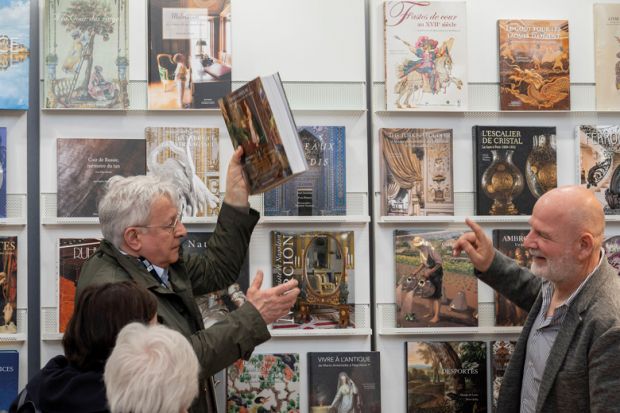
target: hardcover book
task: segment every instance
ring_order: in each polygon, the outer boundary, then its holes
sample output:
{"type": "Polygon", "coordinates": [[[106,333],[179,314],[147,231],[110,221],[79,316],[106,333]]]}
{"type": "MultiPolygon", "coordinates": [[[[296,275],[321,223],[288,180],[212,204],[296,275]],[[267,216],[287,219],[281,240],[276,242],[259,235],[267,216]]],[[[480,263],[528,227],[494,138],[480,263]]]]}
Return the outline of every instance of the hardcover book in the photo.
{"type": "Polygon", "coordinates": [[[497,411],[497,403],[502,381],[509,362],[515,349],[516,343],[515,341],[493,341],[490,343],[491,349],[492,399],[492,413],[502,413],[497,411]]]}
{"type": "Polygon", "coordinates": [[[24,110],[29,108],[29,76],[30,54],[30,0],[0,1],[0,20],[2,24],[0,30],[0,89],[2,93],[0,97],[0,109],[24,110]]]}
{"type": "Polygon", "coordinates": [[[466,1],[451,2],[433,1],[416,2],[408,1],[385,1],[384,6],[385,88],[387,110],[438,111],[461,111],[467,108],[468,91],[467,74],[467,23],[466,1]]]}
{"type": "Polygon", "coordinates": [[[487,412],[487,384],[486,343],[479,341],[443,342],[438,341],[405,342],[406,349],[407,371],[407,413],[418,413],[447,412],[454,413],[480,413],[487,412]]]}
{"type": "Polygon", "coordinates": [[[146,146],[144,140],[130,139],[70,139],[58,138],[57,143],[57,217],[97,217],[97,204],[104,192],[105,185],[110,177],[117,175],[125,176],[141,175],[146,173],[146,164],[145,160],[146,146]]]}
{"type": "Polygon", "coordinates": [[[576,130],[579,147],[578,161],[579,167],[578,171],[580,184],[593,191],[596,197],[602,204],[605,215],[620,215],[620,126],[614,125],[601,126],[587,125],[579,125],[576,130]]]}
{"type": "Polygon", "coordinates": [[[16,236],[0,237],[0,255],[2,270],[0,273],[0,309],[2,309],[3,316],[0,320],[0,334],[12,334],[17,333],[17,270],[18,266],[17,257],[17,243],[18,241],[16,236]]]}
{"type": "Polygon", "coordinates": [[[453,180],[452,129],[391,129],[381,128],[380,133],[381,151],[382,215],[395,216],[409,216],[454,215],[454,189],[453,180]]]}
{"type": "Polygon", "coordinates": [[[620,109],[620,4],[599,3],[593,5],[594,25],[595,82],[596,100],[596,109],[600,111],[620,109]]]}
{"type": "Polygon", "coordinates": [[[452,257],[452,247],[463,232],[453,231],[420,232],[405,230],[395,230],[394,235],[396,290],[396,326],[405,328],[420,327],[461,327],[478,325],[478,285],[472,264],[464,253],[457,257],[452,257]]]}
{"type": "Polygon", "coordinates": [[[535,202],[541,195],[557,186],[556,127],[473,126],[475,162],[475,202],[477,215],[530,215],[535,202]]]}
{"type": "Polygon", "coordinates": [[[7,141],[7,129],[4,127],[0,127],[0,194],[0,218],[7,218],[7,194],[6,187],[7,165],[6,147],[7,141]]]}
{"type": "Polygon", "coordinates": [[[147,127],[145,131],[148,173],[174,182],[182,196],[183,204],[181,208],[185,217],[200,217],[217,215],[219,211],[220,198],[219,155],[219,128],[214,128],[147,127]]]}
{"type": "Polygon", "coordinates": [[[217,100],[231,92],[232,52],[230,0],[208,1],[187,1],[149,0],[148,5],[148,109],[171,110],[217,108],[217,100]]]}
{"type": "Polygon", "coordinates": [[[43,104],[46,109],[125,109],[129,108],[128,86],[129,68],[128,45],[128,0],[46,0],[45,6],[43,38],[44,42],[44,71],[43,104]]]}
{"type": "Polygon", "coordinates": [[[74,311],[76,290],[83,263],[96,251],[100,244],[100,239],[96,238],[60,238],[58,241],[59,254],[58,267],[58,272],[59,276],[58,281],[58,308],[59,312],[58,331],[64,333],[74,311]]]}
{"type": "Polygon", "coordinates": [[[346,215],[346,151],[345,128],[334,126],[307,126],[298,129],[308,167],[308,171],[269,191],[264,194],[264,212],[266,216],[299,216],[332,215],[346,215]]]}
{"type": "Polygon", "coordinates": [[[18,394],[19,374],[19,353],[15,350],[0,350],[0,412],[8,412],[11,404],[18,394]]]}
{"type": "Polygon", "coordinates": [[[299,354],[293,353],[283,354],[254,354],[247,360],[240,359],[227,368],[227,413],[259,412],[300,413],[300,388],[299,365],[299,354]]]}
{"type": "Polygon", "coordinates": [[[620,276],[620,236],[611,236],[603,241],[603,246],[608,262],[617,270],[620,276]]]}
{"type": "Polygon", "coordinates": [[[273,324],[271,328],[307,329],[355,327],[354,312],[354,276],[355,264],[354,235],[353,231],[341,232],[286,232],[272,231],[272,285],[276,286],[284,283],[293,278],[297,279],[301,291],[289,317],[282,318],[273,324]]]}
{"type": "MultiPolygon", "coordinates": [[[[510,258],[514,259],[517,264],[523,267],[530,268],[532,258],[527,248],[523,247],[523,241],[529,230],[524,230],[494,229],[492,233],[493,245],[500,252],[510,258]]],[[[519,307],[502,295],[495,291],[495,326],[523,326],[528,314],[527,312],[519,307]]]]}
{"type": "Polygon", "coordinates": [[[289,180],[308,169],[304,150],[278,73],[257,78],[240,87],[230,94],[219,100],[219,105],[234,147],[242,146],[244,150],[242,161],[246,179],[252,194],[262,193],[289,180]]]}
{"type": "Polygon", "coordinates": [[[308,367],[309,411],[313,413],[324,413],[344,411],[352,412],[381,413],[380,352],[308,352],[308,367]]]}
{"type": "Polygon", "coordinates": [[[570,110],[569,32],[568,20],[498,20],[500,97],[500,110],[570,110]]]}

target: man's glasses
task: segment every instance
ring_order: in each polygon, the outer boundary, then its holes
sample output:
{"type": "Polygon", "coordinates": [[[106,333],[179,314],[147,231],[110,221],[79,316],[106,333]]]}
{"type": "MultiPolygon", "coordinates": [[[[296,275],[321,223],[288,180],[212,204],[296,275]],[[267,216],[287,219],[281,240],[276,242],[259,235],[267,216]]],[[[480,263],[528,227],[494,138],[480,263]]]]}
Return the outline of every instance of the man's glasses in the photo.
{"type": "Polygon", "coordinates": [[[161,228],[167,230],[167,232],[172,233],[173,233],[179,223],[182,223],[183,215],[183,211],[176,216],[176,217],[174,221],[169,225],[152,225],[140,226],[136,226],[134,227],[143,228],[161,228]]]}

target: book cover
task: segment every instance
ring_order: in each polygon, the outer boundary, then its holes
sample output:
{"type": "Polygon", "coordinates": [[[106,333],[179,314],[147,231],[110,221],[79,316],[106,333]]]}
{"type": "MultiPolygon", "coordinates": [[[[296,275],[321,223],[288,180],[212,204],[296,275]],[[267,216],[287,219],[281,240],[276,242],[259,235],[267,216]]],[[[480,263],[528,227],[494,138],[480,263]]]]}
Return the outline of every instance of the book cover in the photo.
{"type": "Polygon", "coordinates": [[[452,246],[463,233],[458,231],[443,231],[425,232],[406,230],[394,230],[394,252],[396,283],[396,325],[403,328],[420,327],[458,327],[478,325],[478,285],[471,262],[464,253],[457,257],[452,257],[452,246]]]}
{"type": "Polygon", "coordinates": [[[285,353],[283,354],[254,354],[247,360],[240,359],[227,368],[227,413],[258,412],[300,413],[300,388],[299,365],[299,354],[293,353],[285,353]]]}
{"type": "Polygon", "coordinates": [[[0,97],[0,110],[8,109],[25,110],[29,108],[29,76],[30,54],[30,0],[16,0],[8,1],[0,1],[0,20],[2,24],[0,30],[0,89],[2,93],[0,97]]]}
{"type": "Polygon", "coordinates": [[[146,164],[145,159],[146,145],[144,140],[132,139],[70,139],[58,138],[57,143],[57,217],[97,217],[97,204],[104,192],[106,182],[113,176],[118,175],[125,176],[142,175],[146,173],[146,164]]]}
{"type": "Polygon", "coordinates": [[[17,243],[18,241],[16,236],[0,237],[0,255],[2,267],[0,274],[0,309],[2,309],[3,316],[0,320],[0,333],[9,334],[17,333],[17,269],[18,265],[17,258],[17,243]]]}
{"type": "Polygon", "coordinates": [[[7,218],[7,193],[6,188],[7,166],[6,146],[7,142],[7,129],[4,127],[0,127],[0,194],[0,218],[7,218]]]}
{"type": "Polygon", "coordinates": [[[296,174],[306,171],[308,167],[300,139],[279,75],[277,74],[257,78],[240,87],[230,94],[219,100],[219,105],[234,147],[242,146],[244,150],[242,161],[246,179],[252,194],[264,192],[293,178],[296,174]]]}
{"type": "Polygon", "coordinates": [[[301,291],[289,317],[282,318],[273,324],[272,328],[307,329],[355,327],[354,312],[355,297],[354,278],[355,264],[354,235],[353,231],[339,232],[286,232],[272,231],[272,285],[276,286],[284,283],[293,278],[297,279],[301,291]]]}
{"type": "Polygon", "coordinates": [[[557,186],[556,127],[473,126],[475,165],[475,209],[477,215],[530,215],[535,202],[541,195],[557,186]]]}
{"type": "Polygon", "coordinates": [[[500,110],[570,110],[569,32],[568,20],[498,20],[499,56],[500,110]]]}
{"type": "Polygon", "coordinates": [[[0,412],[8,412],[10,406],[13,401],[18,395],[19,373],[19,353],[15,350],[0,350],[0,412]]]}
{"type": "Polygon", "coordinates": [[[620,4],[599,3],[593,5],[594,27],[595,82],[596,102],[596,110],[600,111],[620,109],[620,4]]]}
{"type": "Polygon", "coordinates": [[[269,216],[306,216],[329,215],[346,215],[346,151],[345,128],[336,126],[306,126],[298,129],[300,139],[304,150],[304,154],[309,168],[305,173],[296,177],[282,185],[264,193],[264,215],[269,216]]]}
{"type": "Polygon", "coordinates": [[[74,311],[75,299],[77,284],[80,276],[82,264],[98,249],[101,240],[97,238],[60,238],[58,241],[59,254],[58,265],[58,309],[59,313],[58,317],[58,332],[64,333],[74,311]]]}
{"type": "Polygon", "coordinates": [[[128,88],[129,66],[128,45],[129,39],[128,0],[46,0],[45,5],[43,38],[44,42],[43,91],[43,107],[50,109],[127,109],[129,105],[128,88]]]}
{"type": "Polygon", "coordinates": [[[231,0],[208,1],[200,0],[185,1],[151,0],[147,3],[148,13],[148,109],[169,110],[217,108],[217,100],[231,92],[232,54],[231,23],[231,0]]]}
{"type": "Polygon", "coordinates": [[[486,343],[479,341],[444,342],[438,341],[406,342],[407,378],[407,413],[432,413],[436,412],[465,413],[480,413],[487,412],[487,364],[486,343]]]}
{"type": "MultiPolygon", "coordinates": [[[[492,232],[493,246],[503,254],[510,258],[514,259],[517,264],[524,267],[530,268],[532,258],[527,248],[523,247],[523,240],[530,230],[520,230],[494,229],[492,232]]],[[[501,294],[495,291],[495,326],[523,326],[528,314],[527,312],[516,305],[501,294]]]]}
{"type": "Polygon", "coordinates": [[[148,173],[174,182],[182,196],[184,205],[181,207],[186,217],[200,217],[217,215],[219,211],[220,199],[220,187],[219,128],[152,127],[146,127],[145,132],[148,173]]]}
{"type": "Polygon", "coordinates": [[[387,110],[460,111],[467,109],[468,90],[467,73],[467,12],[466,1],[451,2],[433,1],[416,2],[408,1],[385,1],[384,7],[385,92],[387,110]]]}
{"type": "Polygon", "coordinates": [[[620,126],[614,125],[597,126],[593,125],[581,125],[576,128],[577,139],[579,143],[578,165],[579,164],[578,177],[580,184],[593,191],[596,197],[602,203],[605,215],[620,215],[620,126]]]}
{"type": "Polygon", "coordinates": [[[453,178],[452,129],[389,129],[383,128],[379,131],[382,155],[380,161],[382,190],[381,195],[382,215],[398,216],[454,215],[454,191],[453,178]]]}
{"type": "Polygon", "coordinates": [[[381,413],[380,352],[308,352],[308,365],[309,413],[326,413],[346,411],[352,413],[381,413]]]}
{"type": "Polygon", "coordinates": [[[492,402],[492,413],[502,413],[497,411],[497,403],[503,377],[507,368],[509,362],[515,349],[516,343],[515,341],[493,341],[490,343],[491,349],[491,358],[492,402]]]}
{"type": "Polygon", "coordinates": [[[606,257],[609,263],[617,270],[620,276],[620,236],[612,236],[605,239],[603,243],[603,247],[605,252],[606,257]]]}

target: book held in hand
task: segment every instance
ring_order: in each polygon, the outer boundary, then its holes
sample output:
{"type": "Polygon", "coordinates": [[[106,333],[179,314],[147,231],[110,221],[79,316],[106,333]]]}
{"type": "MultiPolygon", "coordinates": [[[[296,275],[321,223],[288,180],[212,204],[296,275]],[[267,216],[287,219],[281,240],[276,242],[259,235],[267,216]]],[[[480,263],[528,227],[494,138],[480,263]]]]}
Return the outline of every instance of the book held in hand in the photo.
{"type": "Polygon", "coordinates": [[[272,75],[256,78],[218,101],[234,147],[242,146],[244,150],[242,161],[246,179],[252,194],[262,193],[287,181],[308,168],[303,147],[278,73],[272,75]]]}

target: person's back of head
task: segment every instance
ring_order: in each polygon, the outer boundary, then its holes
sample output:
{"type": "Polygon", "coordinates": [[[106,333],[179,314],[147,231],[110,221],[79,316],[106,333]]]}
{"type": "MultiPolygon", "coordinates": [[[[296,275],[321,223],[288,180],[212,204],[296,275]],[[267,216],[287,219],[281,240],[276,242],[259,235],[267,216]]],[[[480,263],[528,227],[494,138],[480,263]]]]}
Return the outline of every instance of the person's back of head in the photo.
{"type": "Polygon", "coordinates": [[[116,344],[105,366],[104,379],[108,401],[111,413],[174,413],[187,411],[198,392],[198,383],[199,363],[191,344],[182,334],[161,325],[146,326],[138,323],[132,323],[123,328],[119,334],[116,344]]]}

